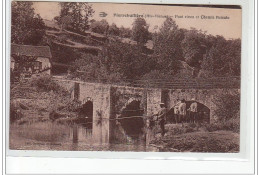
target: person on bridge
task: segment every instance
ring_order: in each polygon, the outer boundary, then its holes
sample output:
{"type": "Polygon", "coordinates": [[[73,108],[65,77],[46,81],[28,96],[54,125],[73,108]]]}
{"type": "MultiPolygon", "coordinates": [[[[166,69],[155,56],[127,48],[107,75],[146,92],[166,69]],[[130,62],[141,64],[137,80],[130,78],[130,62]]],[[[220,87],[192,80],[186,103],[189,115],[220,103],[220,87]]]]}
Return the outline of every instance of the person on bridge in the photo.
{"type": "Polygon", "coordinates": [[[181,102],[180,98],[179,100],[178,98],[177,101],[175,105],[174,106],[174,118],[176,125],[179,121],[180,123],[179,112],[179,106],[181,102]]]}
{"type": "Polygon", "coordinates": [[[196,123],[198,119],[197,120],[198,114],[197,116],[198,110],[198,105],[196,101],[195,102],[195,98],[192,98],[192,102],[189,109],[188,110],[190,113],[190,119],[192,123],[196,123]]]}
{"type": "Polygon", "coordinates": [[[185,99],[182,99],[180,104],[179,107],[179,117],[182,123],[183,126],[183,123],[186,119],[187,110],[186,107],[185,99]]]}
{"type": "Polygon", "coordinates": [[[156,115],[157,117],[158,124],[160,125],[161,131],[161,135],[164,136],[165,132],[165,128],[166,116],[167,110],[164,103],[160,103],[160,108],[161,108],[156,115]]]}

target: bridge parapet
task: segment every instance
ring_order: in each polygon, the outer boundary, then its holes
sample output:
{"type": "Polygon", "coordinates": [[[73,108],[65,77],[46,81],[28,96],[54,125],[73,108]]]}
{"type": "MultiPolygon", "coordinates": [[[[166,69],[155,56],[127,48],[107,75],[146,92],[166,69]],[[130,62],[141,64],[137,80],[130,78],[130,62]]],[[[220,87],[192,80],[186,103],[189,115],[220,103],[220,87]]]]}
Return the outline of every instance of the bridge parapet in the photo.
{"type": "Polygon", "coordinates": [[[85,79],[85,82],[90,83],[96,83],[109,84],[113,86],[120,86],[133,87],[148,88],[152,88],[173,89],[223,89],[240,88],[240,77],[234,76],[232,77],[225,77],[203,78],[183,78],[161,79],[154,79],[144,80],[138,79],[134,80],[130,79],[123,79],[119,82],[110,82],[109,80],[105,79],[99,79],[99,80],[88,78],[90,79],[85,79]]]}

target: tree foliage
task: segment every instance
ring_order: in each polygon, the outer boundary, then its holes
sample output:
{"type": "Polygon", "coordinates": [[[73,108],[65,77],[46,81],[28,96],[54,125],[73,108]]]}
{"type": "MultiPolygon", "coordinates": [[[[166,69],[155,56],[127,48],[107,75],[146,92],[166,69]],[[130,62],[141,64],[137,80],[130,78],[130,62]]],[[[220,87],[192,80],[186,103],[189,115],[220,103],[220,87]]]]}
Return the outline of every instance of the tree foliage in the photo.
{"type": "Polygon", "coordinates": [[[58,16],[54,17],[54,20],[57,21],[57,22],[60,27],[61,32],[63,29],[67,29],[72,22],[72,20],[73,20],[71,16],[67,15],[65,16],[61,16],[63,17],[58,16]]]}
{"type": "Polygon", "coordinates": [[[241,62],[241,41],[240,39],[230,40],[226,40],[224,37],[220,36],[216,36],[212,45],[212,46],[207,52],[205,55],[201,66],[204,71],[208,72],[209,75],[213,76],[240,76],[241,62]]]}
{"type": "Polygon", "coordinates": [[[20,79],[25,72],[27,72],[24,70],[29,70],[29,69],[33,70],[34,65],[34,61],[38,58],[33,56],[29,56],[17,55],[13,54],[13,55],[10,56],[15,60],[15,66],[13,71],[11,71],[11,82],[13,82],[17,80],[15,79],[20,79]]]}
{"type": "Polygon", "coordinates": [[[91,17],[93,15],[94,11],[91,5],[85,2],[60,2],[61,9],[60,14],[59,16],[55,17],[55,20],[60,24],[62,29],[65,28],[78,32],[82,32],[86,31],[89,27],[89,17],[91,17]]]}
{"type": "Polygon", "coordinates": [[[109,35],[118,36],[119,36],[120,32],[119,28],[117,27],[115,23],[112,23],[111,27],[110,25],[108,31],[109,35]]]}
{"type": "Polygon", "coordinates": [[[95,32],[96,33],[103,34],[107,34],[109,29],[109,25],[107,21],[104,19],[100,20],[102,21],[96,21],[92,23],[91,23],[90,27],[91,31],[95,32]]]}
{"type": "Polygon", "coordinates": [[[171,18],[167,18],[162,25],[152,34],[153,44],[153,48],[147,52],[148,48],[146,48],[145,44],[149,38],[148,25],[145,20],[141,18],[137,18],[133,24],[133,29],[126,28],[122,27],[118,28],[115,23],[110,26],[105,20],[99,21],[92,21],[91,30],[101,34],[118,36],[123,38],[132,36],[138,44],[131,42],[125,43],[122,39],[115,37],[102,45],[102,51],[96,56],[84,55],[78,56],[72,67],[74,67],[72,72],[80,72],[83,78],[89,77],[100,80],[105,79],[119,81],[123,79],[162,79],[171,79],[175,77],[182,78],[191,78],[197,76],[205,77],[224,76],[240,76],[241,43],[241,39],[228,40],[221,36],[215,36],[209,35],[205,32],[199,30],[193,29],[188,30],[179,28],[175,21],[171,18]]]}
{"type": "Polygon", "coordinates": [[[155,64],[148,56],[144,55],[139,47],[121,43],[117,42],[111,42],[106,45],[101,54],[97,56],[89,55],[83,55],[80,59],[76,60],[71,68],[71,73],[81,72],[83,76],[99,80],[105,79],[109,80],[121,81],[125,79],[139,79],[145,74],[154,68],[155,64]]]}
{"type": "Polygon", "coordinates": [[[148,30],[149,26],[146,22],[144,18],[137,18],[132,25],[133,25],[132,30],[132,39],[138,43],[138,44],[142,44],[142,45],[146,43],[148,40],[149,36],[149,32],[148,30]]]}
{"type": "Polygon", "coordinates": [[[183,54],[184,57],[186,62],[191,66],[193,67],[200,68],[201,63],[203,59],[203,55],[205,54],[206,48],[205,33],[202,32],[195,29],[188,30],[190,31],[185,32],[185,35],[183,41],[181,42],[182,46],[183,54]]]}
{"type": "Polygon", "coordinates": [[[159,30],[159,32],[154,34],[153,38],[154,46],[154,55],[156,58],[160,69],[164,69],[166,71],[174,73],[178,70],[177,61],[183,59],[181,46],[181,42],[183,39],[184,35],[184,31],[178,28],[177,24],[175,22],[172,18],[167,18],[159,30]]]}
{"type": "Polygon", "coordinates": [[[36,45],[41,42],[45,34],[45,25],[41,17],[37,14],[35,14],[34,9],[32,6],[34,4],[31,2],[25,2],[13,1],[11,5],[12,10],[11,23],[11,42],[14,43],[19,44],[36,45]]]}
{"type": "Polygon", "coordinates": [[[227,121],[228,120],[232,118],[236,118],[240,116],[239,114],[240,110],[240,93],[238,92],[236,93],[232,93],[234,94],[229,93],[218,95],[214,100],[214,102],[216,106],[215,114],[218,118],[218,119],[227,121]]]}
{"type": "Polygon", "coordinates": [[[132,34],[132,30],[130,28],[126,28],[122,26],[119,28],[120,33],[120,37],[125,38],[131,38],[132,34]]]}

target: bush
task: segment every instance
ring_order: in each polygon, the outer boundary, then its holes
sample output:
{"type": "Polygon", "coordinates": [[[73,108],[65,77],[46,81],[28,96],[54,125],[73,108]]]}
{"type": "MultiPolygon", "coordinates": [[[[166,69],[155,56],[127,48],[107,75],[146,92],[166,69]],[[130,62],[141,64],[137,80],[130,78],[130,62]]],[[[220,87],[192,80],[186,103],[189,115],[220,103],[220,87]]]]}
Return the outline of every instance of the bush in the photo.
{"type": "Polygon", "coordinates": [[[101,34],[105,34],[108,30],[109,29],[109,25],[107,21],[105,20],[100,20],[102,21],[97,21],[93,22],[90,26],[91,31],[97,33],[101,34]]]}
{"type": "Polygon", "coordinates": [[[235,132],[238,133],[240,132],[240,118],[235,118],[233,119],[233,118],[231,119],[224,123],[226,124],[223,125],[223,129],[226,130],[230,130],[235,132]]]}
{"type": "Polygon", "coordinates": [[[63,114],[61,114],[59,113],[53,110],[53,112],[52,110],[49,114],[49,119],[52,119],[50,120],[55,121],[55,120],[60,118],[64,118],[67,116],[63,114]]]}
{"type": "Polygon", "coordinates": [[[205,129],[209,132],[213,132],[219,130],[221,130],[220,127],[221,129],[220,124],[221,123],[214,123],[210,124],[206,124],[204,125],[205,129]]]}
{"type": "Polygon", "coordinates": [[[78,112],[79,107],[81,104],[79,101],[75,100],[69,100],[69,102],[68,100],[64,106],[60,106],[58,109],[59,111],[74,112],[78,112]]]}
{"type": "Polygon", "coordinates": [[[223,120],[226,121],[232,118],[239,117],[240,109],[240,93],[236,92],[238,93],[230,94],[232,93],[227,93],[219,95],[215,98],[213,102],[215,103],[216,107],[215,114],[219,120],[223,120]]]}
{"type": "Polygon", "coordinates": [[[21,111],[15,104],[11,102],[10,105],[10,122],[12,123],[17,120],[21,119],[23,116],[22,112],[21,111]]]}
{"type": "Polygon", "coordinates": [[[195,132],[196,130],[196,124],[188,124],[183,126],[185,127],[183,127],[180,125],[173,125],[169,124],[171,125],[167,125],[166,128],[169,132],[169,135],[178,135],[186,133],[195,132]]]}
{"type": "Polygon", "coordinates": [[[216,131],[219,130],[223,130],[232,131],[238,133],[240,132],[240,118],[238,117],[234,118],[232,118],[227,121],[220,121],[215,123],[209,124],[204,125],[205,129],[210,132],[216,131]]]}
{"type": "Polygon", "coordinates": [[[31,79],[31,83],[30,81],[31,86],[35,87],[39,90],[41,90],[45,92],[47,92],[52,91],[63,95],[67,94],[67,91],[56,82],[52,79],[52,77],[48,75],[43,75],[45,76],[36,77],[31,79]]]}

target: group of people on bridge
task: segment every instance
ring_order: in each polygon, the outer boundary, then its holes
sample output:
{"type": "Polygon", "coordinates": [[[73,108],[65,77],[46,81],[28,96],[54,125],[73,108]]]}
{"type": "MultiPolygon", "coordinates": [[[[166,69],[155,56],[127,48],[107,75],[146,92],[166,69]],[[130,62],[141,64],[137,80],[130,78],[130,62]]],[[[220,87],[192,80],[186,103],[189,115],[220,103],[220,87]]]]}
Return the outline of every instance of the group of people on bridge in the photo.
{"type": "Polygon", "coordinates": [[[188,105],[185,99],[179,100],[181,99],[177,99],[177,103],[170,109],[173,109],[173,115],[169,115],[169,111],[167,111],[166,106],[164,103],[160,103],[160,107],[159,111],[150,118],[149,124],[150,126],[154,124],[160,125],[162,137],[165,133],[165,127],[166,121],[172,121],[177,124],[178,123],[182,123],[182,126],[184,122],[189,123],[198,123],[200,120],[198,113],[198,104],[195,100],[195,98],[192,98],[191,100],[191,104],[188,105]]]}
{"type": "Polygon", "coordinates": [[[192,102],[189,107],[190,108],[187,108],[187,104],[185,100],[183,98],[182,100],[178,99],[176,105],[174,107],[174,119],[176,123],[181,123],[186,122],[195,123],[199,122],[198,109],[198,104],[195,100],[195,98],[192,98],[191,100],[192,102]]]}

